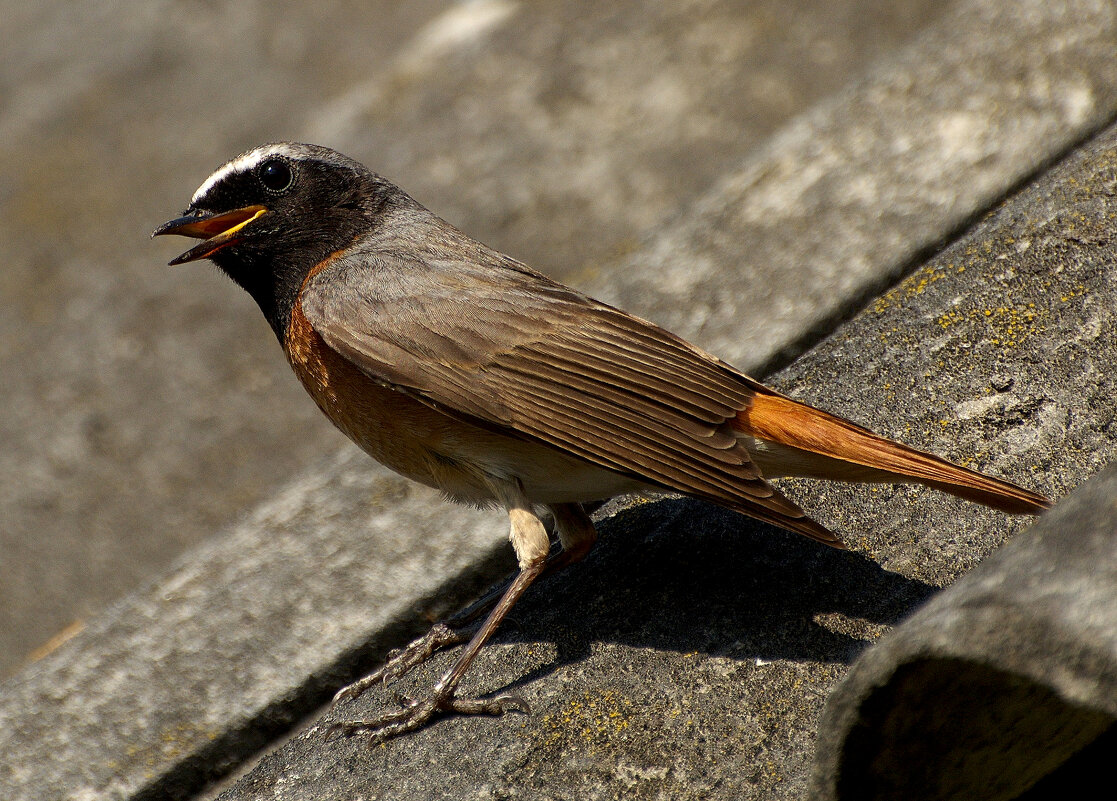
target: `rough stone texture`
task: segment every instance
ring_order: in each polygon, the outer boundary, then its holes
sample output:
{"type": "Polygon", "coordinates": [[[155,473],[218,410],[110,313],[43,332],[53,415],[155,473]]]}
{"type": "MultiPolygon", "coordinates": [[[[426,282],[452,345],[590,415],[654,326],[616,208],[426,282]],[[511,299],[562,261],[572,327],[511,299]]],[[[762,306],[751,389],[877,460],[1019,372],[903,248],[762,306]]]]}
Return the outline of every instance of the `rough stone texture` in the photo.
{"type": "Polygon", "coordinates": [[[724,0],[630,0],[592,5],[576,0],[531,3],[486,0],[466,4],[430,24],[385,68],[329,98],[305,122],[310,138],[347,144],[427,204],[474,235],[550,274],[565,277],[585,263],[632,250],[663,219],[678,213],[788,119],[858,77],[876,58],[885,57],[953,6],[913,0],[850,0],[821,4],[811,0],[747,3],[724,0]]]}
{"type": "Polygon", "coordinates": [[[436,494],[382,470],[369,470],[364,455],[348,452],[291,484],[236,528],[196,549],[163,579],[111,608],[78,637],[3,685],[0,721],[0,798],[13,799],[178,798],[284,730],[327,698],[346,676],[382,658],[388,647],[415,634],[415,619],[438,619],[479,588],[475,575],[509,570],[515,564],[493,515],[443,504],[436,494]]]}
{"type": "MultiPolygon", "coordinates": [[[[471,685],[492,690],[517,681],[537,709],[533,718],[445,723],[391,748],[397,764],[459,766],[475,797],[534,790],[540,798],[565,792],[544,782],[586,779],[589,797],[622,794],[671,797],[683,785],[731,797],[794,797],[802,791],[822,696],[863,644],[1024,524],[929,494],[812,487],[800,497],[892,573],[857,555],[834,554],[708,508],[678,502],[635,508],[605,526],[609,541],[592,562],[544,587],[515,614],[523,627],[485,657],[471,685]]],[[[229,548],[216,541],[172,571],[165,586],[191,588],[185,599],[157,583],[0,689],[0,788],[5,798],[51,798],[61,787],[83,789],[86,797],[186,793],[321,701],[326,684],[372,660],[436,607],[427,599],[467,592],[477,574],[494,575],[508,560],[499,516],[458,518],[428,496],[372,508],[368,495],[394,498],[400,484],[349,458],[315,469],[239,528],[229,548]],[[469,531],[461,561],[432,542],[426,554],[440,573],[414,588],[384,584],[409,558],[393,539],[385,565],[376,565],[383,530],[456,533],[458,522],[469,531]],[[321,534],[310,524],[333,508],[321,534]]],[[[985,239],[955,267],[941,261],[895,290],[779,385],[905,439],[1059,492],[1099,466],[1112,443],[1113,389],[1103,367],[1112,356],[1112,285],[1106,282],[1109,196],[1062,180],[1030,221],[1045,234],[1023,241],[985,239]],[[1063,355],[1093,368],[1067,374],[1063,355]]],[[[74,365],[94,364],[95,379],[74,391],[95,408],[110,386],[139,446],[102,461],[99,477],[124,510],[182,502],[172,521],[208,531],[189,511],[242,508],[252,485],[239,470],[264,464],[260,480],[290,471],[286,446],[308,438],[297,409],[316,414],[295,389],[246,300],[210,278],[161,278],[145,256],[128,255],[108,289],[97,289],[107,257],[71,264],[80,231],[38,262],[45,284],[22,288],[59,330],[42,328],[45,365],[58,350],[74,365]],[[154,454],[184,448],[209,454],[200,470],[170,475],[154,454]],[[115,357],[116,323],[101,329],[110,307],[143,346],[115,357]],[[183,371],[168,386],[155,368],[170,359],[183,371]],[[147,480],[167,489],[152,501],[130,486],[147,480]],[[166,422],[180,418],[185,397],[195,412],[167,435],[166,422]],[[140,472],[108,483],[122,463],[140,472]],[[261,428],[244,436],[232,429],[254,420],[261,428]],[[184,286],[196,294],[196,304],[182,308],[184,286]],[[249,382],[242,393],[228,393],[229,382],[249,382]]],[[[313,731],[269,759],[236,792],[369,795],[380,764],[354,742],[323,745],[313,731]],[[285,761],[297,751],[310,761],[296,765],[285,761]],[[338,784],[313,788],[314,775],[338,784]]],[[[115,514],[103,495],[76,492],[69,513],[42,504],[40,548],[71,530],[94,543],[112,569],[135,545],[108,549],[96,535],[115,514]],[[86,524],[85,503],[103,516],[86,524]]],[[[220,53],[210,53],[213,72],[195,77],[206,90],[246,98],[243,108],[220,96],[178,107],[188,119],[224,102],[238,109],[221,144],[231,151],[264,136],[243,126],[264,103],[246,83],[223,84],[220,53]]],[[[1109,8],[1083,4],[1067,25],[1095,12],[1092,33],[1061,43],[1083,75],[1108,76],[1113,59],[1092,57],[1109,8]]],[[[216,137],[196,134],[137,141],[136,154],[149,162],[181,140],[200,177],[211,168],[216,137]]],[[[182,205],[182,164],[158,163],[159,188],[141,208],[182,205]]],[[[65,424],[25,403],[8,465],[46,420],[61,433],[65,424]]],[[[82,174],[62,156],[82,149],[46,138],[57,174],[82,174]]],[[[760,325],[749,284],[741,279],[738,320],[760,325]]],[[[961,64],[949,87],[996,67],[995,60],[961,64]]],[[[1111,160],[1104,149],[1092,151],[1101,185],[1113,190],[1111,160]]],[[[751,369],[761,361],[737,341],[720,352],[751,369]]],[[[656,269],[665,286],[683,280],[690,262],[656,269]]],[[[25,358],[11,372],[51,387],[25,358]]],[[[194,18],[199,41],[228,21],[194,18]]],[[[310,442],[294,462],[335,446],[310,442]]],[[[704,338],[701,316],[681,327],[704,338]]],[[[17,337],[3,339],[8,354],[23,352],[17,337]]],[[[139,92],[135,108],[151,107],[152,97],[139,92]]],[[[716,192],[702,202],[717,217],[716,192]]],[[[728,270],[740,252],[722,250],[728,270]]],[[[115,166],[119,147],[99,156],[115,166]]],[[[487,236],[520,256],[531,253],[487,236]]],[[[818,130],[819,142],[842,132],[818,130]]],[[[1019,47],[1043,49],[1044,38],[1019,47]]]]}
{"type": "MultiPolygon", "coordinates": [[[[820,799],[988,799],[1016,799],[1058,769],[1117,722],[1117,468],[1112,467],[1074,493],[1028,532],[999,550],[967,576],[942,593],[862,657],[829,697],[820,729],[813,797],[820,799]]],[[[1077,758],[1073,770],[1065,770],[1051,797],[1073,796],[1065,778],[1086,773],[1096,782],[1110,769],[1113,737],[1109,737],[1109,753],[1077,758]]],[[[1076,784],[1088,789],[1091,783],[1080,778],[1076,784]]]]}
{"type": "MultiPolygon", "coordinates": [[[[323,731],[331,721],[391,704],[393,691],[416,692],[449,664],[449,654],[397,686],[330,711],[221,796],[225,799],[460,798],[801,798],[806,790],[816,729],[824,699],[846,663],[938,587],[947,585],[1028,525],[1028,521],[913,488],[866,488],[785,481],[819,520],[845,533],[853,553],[832,552],[698,504],[671,500],[638,506],[608,520],[601,549],[582,565],[544,584],[517,609],[518,629],[504,633],[467,678],[466,692],[518,692],[534,707],[532,716],[448,721],[370,750],[357,739],[326,742],[323,731]]],[[[774,379],[777,387],[949,457],[1060,495],[1099,469],[1114,453],[1117,386],[1109,366],[1117,356],[1117,266],[1111,245],[1117,211],[1117,126],[1021,194],[774,379]]]]}
{"type": "Polygon", "coordinates": [[[872,293],[876,293],[1014,185],[1114,116],[1117,106],[1117,7],[1106,0],[1075,5],[1029,0],[1011,3],[962,2],[942,23],[927,27],[913,44],[875,67],[866,78],[794,120],[739,166],[726,170],[722,181],[620,269],[605,276],[602,294],[626,308],[638,308],[651,318],[749,366],[779,364],[809,344],[872,293]],[[682,262],[689,270],[669,270],[682,262]]]}
{"type": "Polygon", "coordinates": [[[554,273],[564,275],[587,258],[629,249],[660,216],[673,213],[792,115],[840,87],[944,10],[933,0],[801,0],[585,3],[568,0],[446,2],[244,1],[200,4],[123,0],[90,3],[1,1],[3,46],[0,50],[0,326],[0,606],[0,673],[8,673],[49,636],[165,570],[177,554],[232,522],[312,463],[343,447],[343,440],[308,402],[248,298],[203,266],[166,270],[172,244],[146,240],[153,227],[181,209],[198,183],[224,159],[269,138],[317,139],[370,163],[472,234],[554,273]]]}
{"type": "MultiPolygon", "coordinates": [[[[624,511],[604,525],[601,548],[587,563],[543,585],[514,610],[517,625],[486,651],[465,682],[464,692],[517,692],[530,703],[531,716],[444,721],[414,737],[370,749],[358,739],[325,741],[324,727],[340,715],[362,714],[391,701],[390,691],[340,707],[274,754],[221,798],[460,798],[464,799],[747,798],[756,786],[766,788],[758,797],[791,798],[810,761],[813,722],[821,710],[825,689],[861,646],[865,633],[850,635],[822,622],[829,616],[849,616],[871,630],[887,626],[932,590],[927,584],[885,572],[863,556],[824,549],[710,507],[688,502],[664,501],[624,511]]],[[[420,691],[451,662],[447,654],[397,687],[406,693],[420,691]]]]}

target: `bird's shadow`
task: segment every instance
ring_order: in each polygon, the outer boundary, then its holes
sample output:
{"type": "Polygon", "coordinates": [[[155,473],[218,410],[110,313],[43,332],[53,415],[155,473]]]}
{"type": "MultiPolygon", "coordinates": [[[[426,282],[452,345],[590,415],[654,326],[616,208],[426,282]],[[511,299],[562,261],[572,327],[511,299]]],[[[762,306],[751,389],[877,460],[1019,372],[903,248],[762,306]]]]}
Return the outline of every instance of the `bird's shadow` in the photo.
{"type": "Polygon", "coordinates": [[[872,640],[834,630],[878,629],[898,622],[939,588],[886,570],[862,554],[833,549],[708,504],[685,500],[661,500],[622,511],[598,526],[602,537],[589,558],[533,585],[496,638],[504,642],[554,642],[556,657],[501,689],[506,692],[587,657],[594,642],[606,642],[687,653],[702,653],[746,660],[788,660],[850,663],[872,640]],[[841,618],[838,626],[823,623],[841,618]]]}

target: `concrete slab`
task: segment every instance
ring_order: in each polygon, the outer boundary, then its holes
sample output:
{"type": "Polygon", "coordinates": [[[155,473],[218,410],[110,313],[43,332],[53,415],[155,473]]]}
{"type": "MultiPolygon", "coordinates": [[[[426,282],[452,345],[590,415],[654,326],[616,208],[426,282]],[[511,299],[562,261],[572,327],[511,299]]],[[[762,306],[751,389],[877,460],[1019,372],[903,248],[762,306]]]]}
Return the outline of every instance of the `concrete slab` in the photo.
{"type": "Polygon", "coordinates": [[[151,229],[182,207],[195,187],[222,160],[269,138],[318,139],[371,164],[473,234],[557,274],[568,273],[586,257],[631,250],[649,225],[682,206],[787,119],[836,90],[942,12],[946,5],[930,0],[769,0],[745,4],[724,0],[679,5],[627,0],[589,7],[573,0],[376,2],[261,0],[203,6],[116,0],[89,5],[1,0],[5,41],[0,56],[0,292],[6,303],[0,322],[0,538],[0,674],[6,674],[49,637],[158,575],[180,554],[266,499],[293,476],[344,445],[291,377],[255,307],[222,278],[204,268],[162,269],[172,245],[147,241],[151,229]]]}
{"type": "Polygon", "coordinates": [[[1117,467],[1111,467],[1075,491],[1037,525],[1002,548],[867,652],[829,696],[820,729],[812,791],[817,799],[971,799],[1056,798],[1095,790],[1109,770],[1117,722],[1117,467]]]}
{"type": "MultiPolygon", "coordinates": [[[[467,593],[479,576],[499,573],[501,525],[455,517],[435,518],[430,498],[396,504],[397,484],[344,460],[309,472],[241,528],[228,550],[216,542],[95,626],[3,687],[0,744],[12,757],[8,774],[0,774],[0,786],[10,798],[50,797],[60,789],[122,797],[193,792],[204,778],[221,771],[321,701],[330,681],[371,659],[421,621],[424,609],[435,614],[432,597],[467,593]],[[445,531],[458,524],[470,532],[461,561],[451,554],[414,590],[382,584],[402,564],[414,564],[397,544],[385,550],[394,555],[380,567],[370,565],[390,525],[398,530],[445,531]],[[327,510],[350,523],[355,540],[332,540],[330,519],[320,537],[311,522],[327,510]],[[322,552],[331,555],[327,575],[303,595],[300,576],[323,573],[322,552]],[[390,500],[383,513],[368,508],[369,494],[390,500]],[[332,624],[336,600],[347,611],[344,626],[332,624]],[[183,606],[165,588],[191,587],[183,606]],[[385,615],[364,611],[386,603],[385,615]],[[252,611],[240,619],[234,614],[241,606],[252,611]],[[198,566],[213,558],[213,573],[198,566]],[[145,641],[134,634],[145,629],[152,635],[145,641]],[[260,643],[261,627],[273,633],[260,643]],[[337,598],[326,600],[331,583],[337,598]]],[[[1001,520],[936,499],[908,508],[909,492],[882,493],[894,503],[861,519],[850,509],[879,494],[863,492],[852,506],[845,489],[810,488],[821,519],[846,530],[873,532],[853,539],[866,553],[883,561],[891,574],[854,555],[836,563],[801,544],[708,509],[657,506],[630,512],[608,528],[616,537],[616,550],[603,549],[591,596],[570,597],[575,614],[574,649],[562,644],[572,627],[569,616],[546,617],[538,605],[521,612],[533,628],[518,646],[513,636],[506,661],[475,677],[482,686],[502,687],[513,673],[584,686],[581,713],[577,694],[544,682],[531,692],[554,701],[536,712],[565,727],[566,772],[591,763],[603,766],[590,777],[604,788],[647,786],[653,793],[664,776],[702,788],[702,767],[723,761],[739,778],[730,781],[711,773],[711,787],[797,787],[805,773],[821,695],[856,651],[936,586],[947,582],[1005,538],[1001,520]],[[627,699],[653,714],[702,709],[691,731],[709,732],[701,753],[684,752],[670,766],[636,759],[610,742],[600,761],[578,754],[585,728],[597,727],[595,682],[551,669],[547,652],[524,655],[523,649],[554,632],[557,653],[592,654],[599,640],[611,641],[607,622],[629,607],[612,605],[606,587],[627,572],[636,611],[651,610],[664,629],[647,633],[638,614],[626,620],[601,676],[626,663],[634,665],[612,696],[604,724],[622,714],[627,699]],[[718,698],[736,699],[747,713],[728,723],[689,691],[688,677],[718,698]],[[646,706],[655,686],[639,690],[639,672],[661,663],[671,691],[662,704],[646,706]],[[685,593],[711,584],[709,598],[667,593],[668,607],[653,606],[670,577],[677,577],[685,593]],[[711,550],[684,570],[678,560],[698,535],[713,537],[711,550]],[[695,604],[721,610],[724,628],[695,626],[695,604]],[[726,735],[742,761],[735,765],[717,750],[717,725],[732,725],[726,735]],[[646,559],[636,539],[666,537],[664,546],[646,559]],[[848,575],[875,589],[867,600],[858,597],[848,575]],[[756,560],[760,573],[741,576],[742,559],[756,560]],[[742,582],[753,588],[742,607],[734,598],[742,582]],[[728,688],[744,683],[747,695],[732,696],[728,688]],[[664,652],[697,662],[662,661],[664,652]],[[805,697],[786,695],[793,687],[807,688],[805,697]],[[760,671],[772,657],[781,661],[770,671],[760,671]],[[639,576],[661,577],[644,587],[639,576]],[[750,619],[757,627],[741,630],[742,619],[750,619]],[[963,531],[953,525],[974,516],[963,531]],[[678,606],[681,618],[667,614],[678,606]],[[801,605],[788,603],[803,594],[801,605]]],[[[997,261],[988,285],[945,298],[939,293],[964,275],[955,268],[936,267],[881,298],[871,312],[882,315],[872,351],[861,334],[830,350],[827,361],[807,361],[803,372],[784,375],[781,386],[894,434],[1024,480],[1018,460],[1035,457],[1036,476],[1053,479],[1054,489],[1070,486],[1095,467],[1111,440],[1103,425],[1089,415],[1075,417],[1063,442],[1071,458],[1057,461],[1047,451],[1078,391],[1104,416],[1114,395],[1097,369],[1069,378],[1046,369],[1053,341],[1076,342],[1081,359],[1108,352],[1106,285],[1082,281],[1082,267],[1105,250],[1089,237],[1046,286],[1041,313],[1004,302],[1018,291],[1012,271],[997,261]],[[967,353],[964,342],[981,349],[979,364],[997,363],[999,370],[987,386],[984,375],[950,372],[967,353]],[[929,415],[882,419],[879,413],[891,403],[910,416],[922,410],[915,398],[930,400],[929,415]],[[1050,396],[1029,394],[1036,373],[1055,382],[1050,396]],[[935,335],[912,336],[911,315],[935,335]],[[1017,347],[1021,329],[1035,352],[1017,347]],[[913,307],[926,294],[928,307],[913,307]]],[[[476,751],[477,770],[492,770],[474,789],[530,784],[530,776],[546,777],[542,764],[553,751],[546,741],[533,744],[534,763],[520,752],[521,775],[501,774],[487,758],[509,726],[527,722],[510,719],[489,724],[494,741],[476,751]]],[[[1100,10],[1090,31],[1060,42],[1060,53],[1079,44],[1088,75],[1109,75],[1111,59],[1090,59],[1108,30],[1103,7],[1084,5],[1081,13],[1100,10]]],[[[1088,193],[1076,200],[1065,182],[1032,224],[1064,225],[1063,208],[1090,215],[1105,199],[1088,193]]],[[[367,779],[363,753],[343,748],[312,769],[294,769],[299,776],[333,776],[339,765],[353,768],[356,782],[367,779]]],[[[278,784],[309,792],[285,766],[289,753],[272,759],[240,789],[278,784]]],[[[658,274],[665,285],[687,281],[690,261],[658,274]]],[[[722,352],[748,368],[761,363],[738,343],[722,352]]],[[[656,726],[643,721],[642,741],[672,748],[656,726]]],[[[1063,234],[1045,234],[1046,239],[1030,240],[1027,249],[1065,241],[1063,234]]],[[[982,74],[979,62],[966,62],[956,79],[982,74]]],[[[711,199],[706,208],[709,216],[731,214],[711,199]]],[[[1043,261],[1029,267],[1027,297],[1043,261]]],[[[318,747],[300,738],[292,747],[306,753],[318,747]]],[[[735,265],[740,254],[721,249],[726,265],[735,265]]],[[[434,727],[429,735],[459,731],[455,725],[434,727]]],[[[979,247],[966,271],[984,262],[979,247]]],[[[996,255],[1016,255],[1019,242],[996,255]]],[[[742,302],[741,319],[757,305],[742,302]]],[[[1043,39],[1019,46],[1043,47],[1043,39]]]]}
{"type": "Polygon", "coordinates": [[[5,683],[0,698],[0,750],[5,756],[0,772],[0,796],[7,798],[180,798],[278,734],[330,696],[342,679],[414,632],[417,619],[435,619],[479,589],[477,577],[515,566],[492,516],[474,510],[445,508],[436,495],[384,471],[369,470],[364,455],[347,453],[289,485],[237,527],[191,552],[168,576],[114,606],[77,637],[5,683]]]}
{"type": "Polygon", "coordinates": [[[653,242],[590,287],[626,308],[636,308],[658,322],[751,369],[782,365],[933,251],[1021,181],[1117,114],[1117,85],[1111,56],[1117,46],[1117,10],[1105,1],[1068,5],[1029,0],[1019,3],[972,2],[956,4],[940,23],[926,27],[910,46],[877,64],[866,77],[790,123],[741,163],[725,169],[722,180],[660,233],[653,242]]]}
{"type": "MultiPolygon", "coordinates": [[[[518,692],[532,705],[533,715],[476,720],[452,719],[370,750],[360,739],[326,741],[323,733],[333,720],[391,705],[393,692],[414,693],[447,666],[450,655],[392,687],[329,712],[222,795],[222,799],[463,798],[801,798],[806,790],[815,734],[824,699],[848,662],[935,590],[950,583],[1029,525],[1028,521],[913,488],[865,488],[784,482],[819,520],[846,534],[854,553],[828,551],[701,505],[670,501],[636,507],[609,519],[600,553],[541,588],[517,610],[518,628],[503,634],[470,676],[465,692],[518,692]]],[[[1059,496],[1102,467],[1117,446],[1112,427],[1117,394],[1110,365],[1117,356],[1117,265],[1112,246],[1117,126],[989,216],[982,224],[773,379],[775,386],[920,446],[1059,496]]]]}

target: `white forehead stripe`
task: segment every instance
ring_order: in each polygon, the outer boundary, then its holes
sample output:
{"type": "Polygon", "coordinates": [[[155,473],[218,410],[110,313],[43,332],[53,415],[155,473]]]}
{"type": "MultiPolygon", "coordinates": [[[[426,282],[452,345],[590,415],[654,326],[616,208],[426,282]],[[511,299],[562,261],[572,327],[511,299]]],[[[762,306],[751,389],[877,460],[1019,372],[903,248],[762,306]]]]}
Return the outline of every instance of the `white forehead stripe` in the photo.
{"type": "Polygon", "coordinates": [[[234,173],[242,173],[252,170],[264,160],[272,156],[281,154],[291,156],[295,155],[291,148],[283,143],[277,143],[256,148],[228,162],[213,173],[196,191],[191,199],[191,205],[195,204],[201,199],[218,183],[234,173]]]}

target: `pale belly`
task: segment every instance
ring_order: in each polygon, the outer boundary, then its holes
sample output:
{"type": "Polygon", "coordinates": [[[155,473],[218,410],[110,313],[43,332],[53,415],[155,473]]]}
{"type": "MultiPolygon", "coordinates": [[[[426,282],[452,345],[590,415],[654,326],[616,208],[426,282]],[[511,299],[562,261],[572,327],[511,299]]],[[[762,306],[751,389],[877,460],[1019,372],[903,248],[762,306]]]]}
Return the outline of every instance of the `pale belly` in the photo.
{"type": "Polygon", "coordinates": [[[440,490],[457,501],[482,505],[496,501],[489,478],[504,481],[518,479],[526,496],[535,503],[544,504],[592,501],[650,488],[638,480],[595,465],[544,444],[508,436],[455,419],[395,391],[369,383],[362,395],[363,404],[345,404],[346,412],[336,407],[324,410],[340,429],[373,458],[404,476],[440,490]]]}

